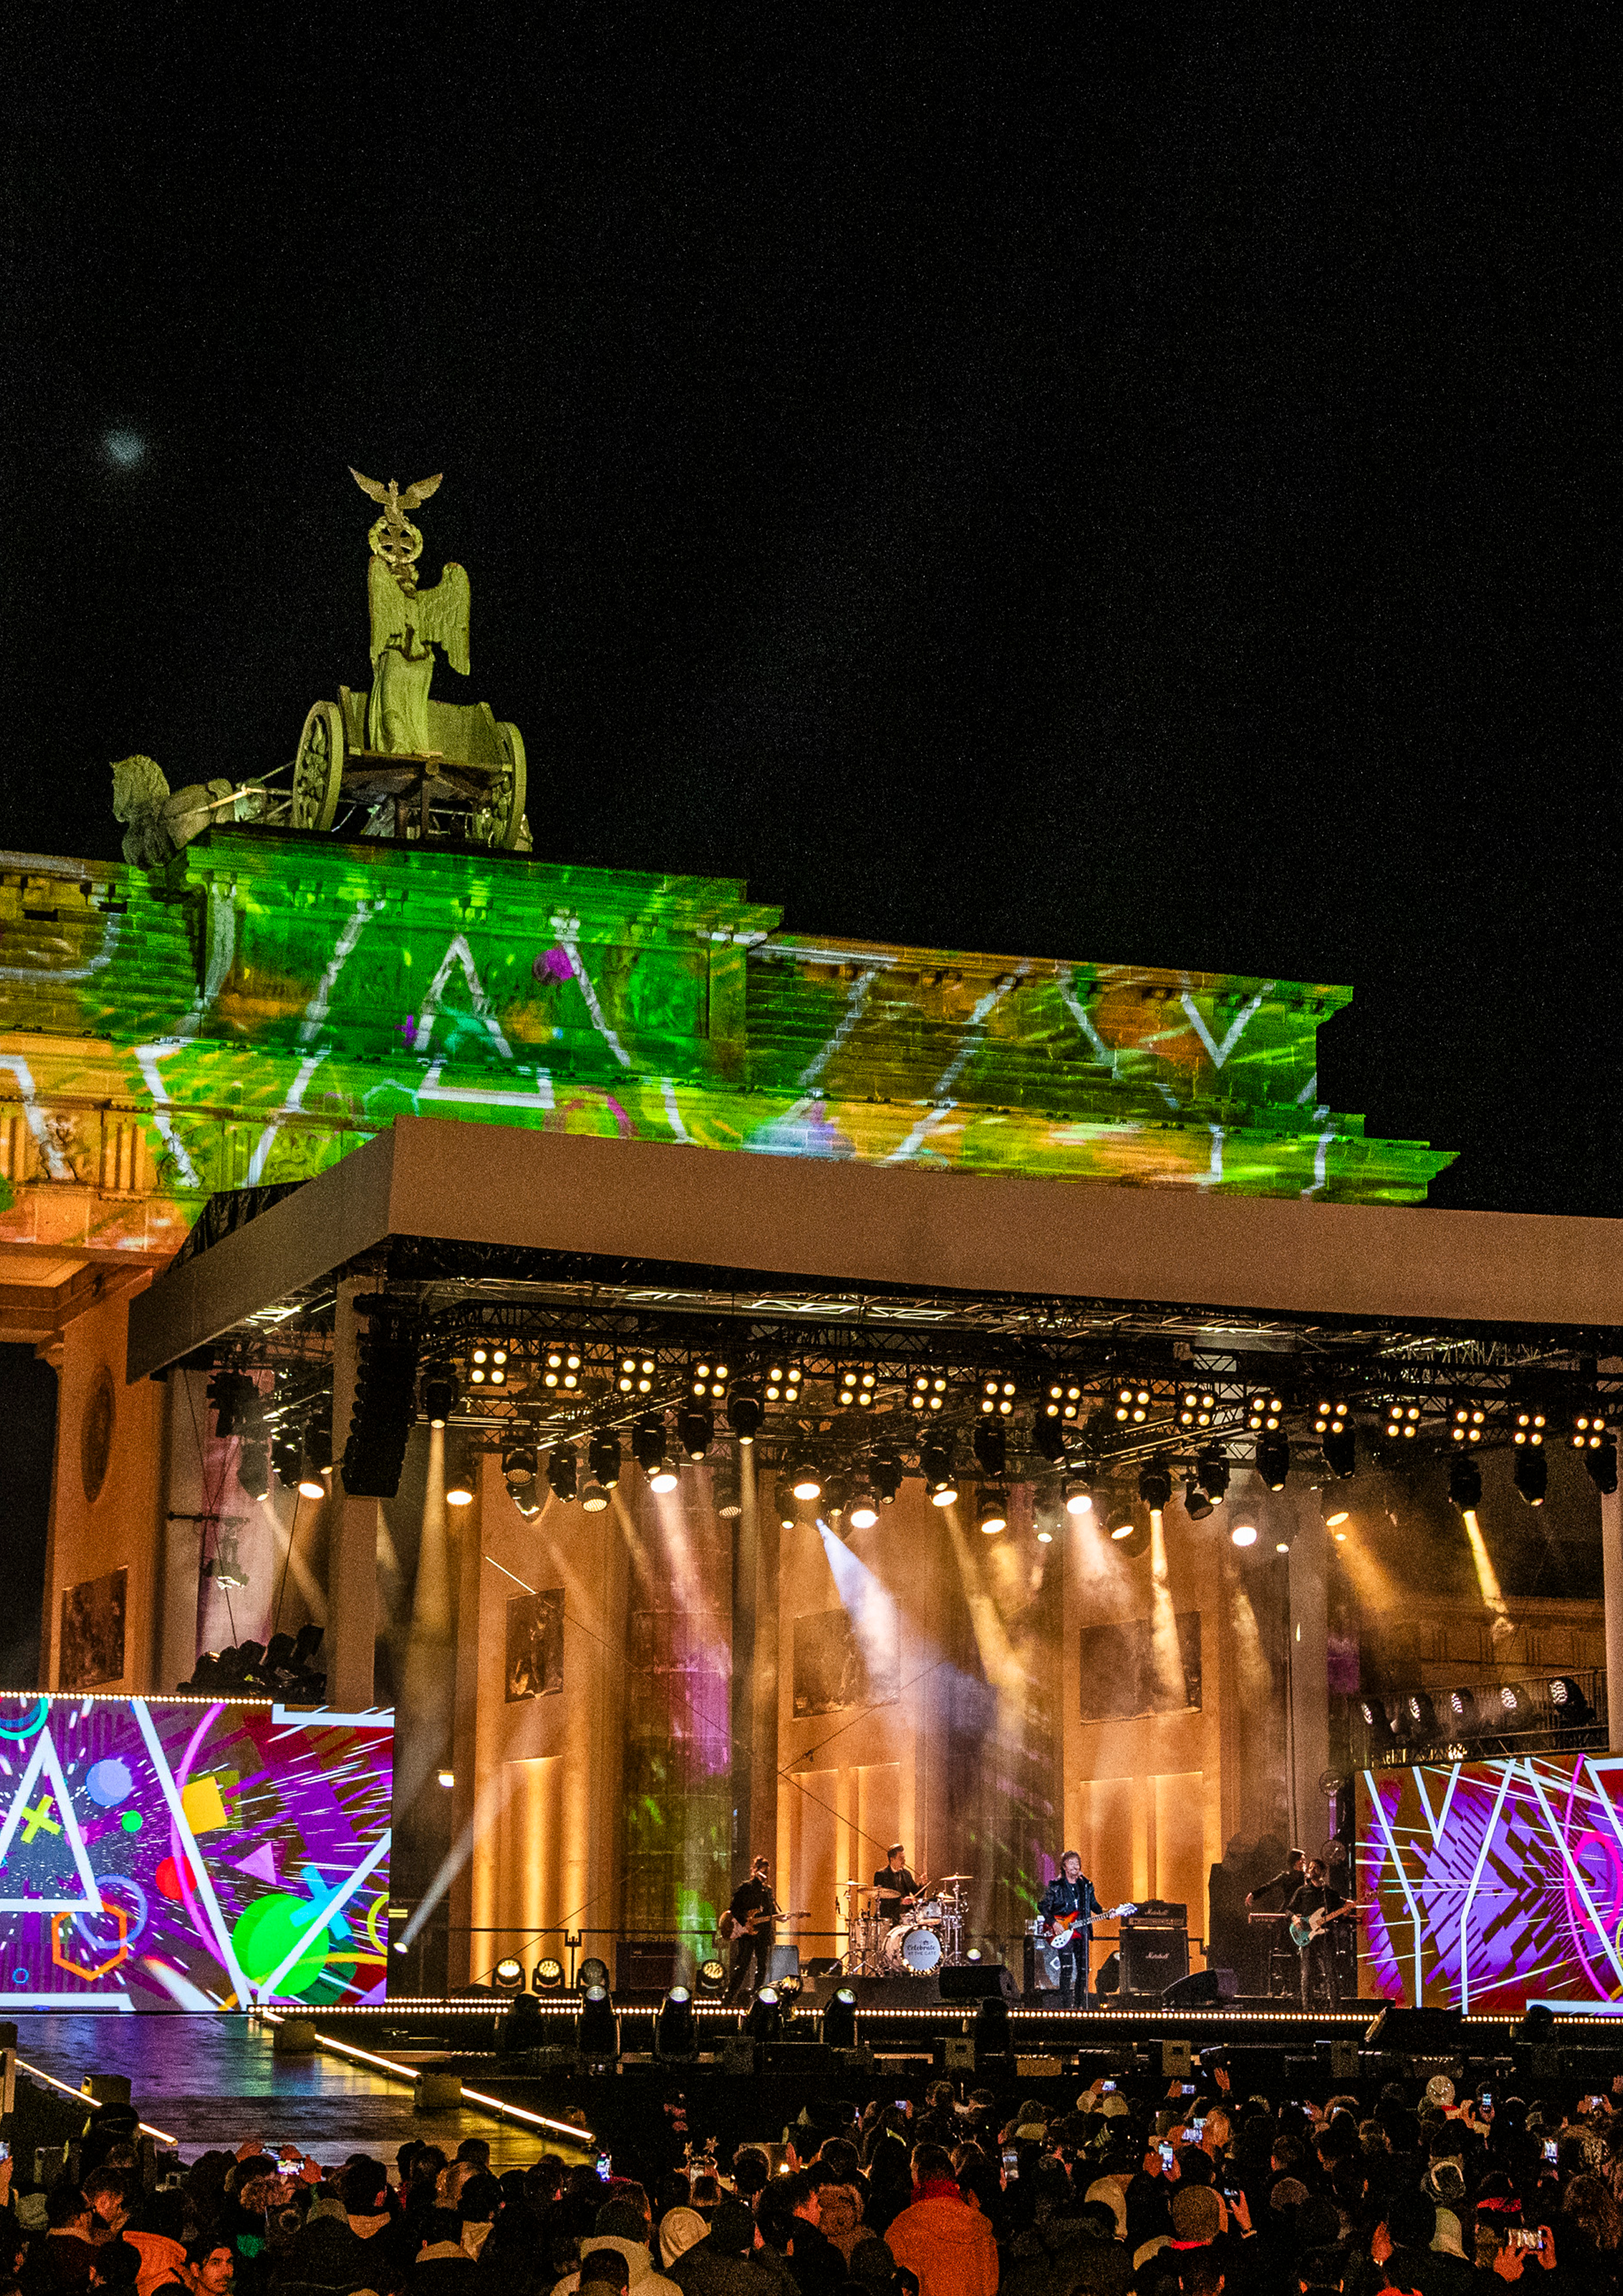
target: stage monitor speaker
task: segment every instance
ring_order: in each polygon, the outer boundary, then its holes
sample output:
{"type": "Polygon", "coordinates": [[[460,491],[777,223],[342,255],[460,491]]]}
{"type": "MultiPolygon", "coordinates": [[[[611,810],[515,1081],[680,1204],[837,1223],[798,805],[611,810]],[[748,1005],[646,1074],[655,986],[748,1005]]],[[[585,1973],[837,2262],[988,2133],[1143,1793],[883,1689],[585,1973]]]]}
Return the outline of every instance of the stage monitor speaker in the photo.
{"type": "Polygon", "coordinates": [[[1465,2046],[1462,2013],[1458,2010],[1428,2006],[1406,2007],[1388,2005],[1374,2019],[1365,2034],[1365,2046],[1409,2056],[1450,2058],[1463,2056],[1465,2046]]]}
{"type": "Polygon", "coordinates": [[[1119,1933],[1119,1946],[1121,1969],[1120,1991],[1162,1996],[1168,1986],[1188,1975],[1188,1941],[1185,1929],[1167,1925],[1139,1926],[1124,1924],[1119,1933]]]}
{"type": "Polygon", "coordinates": [[[775,1985],[790,1976],[800,1977],[801,1966],[799,1947],[794,1942],[774,1944],[770,1951],[767,1983],[775,1985]]]}
{"type": "Polygon", "coordinates": [[[936,1973],[941,2003],[977,2002],[990,1998],[1000,1998],[1009,2004],[1018,2004],[1021,1995],[1013,1972],[1003,1964],[984,1964],[941,1967],[936,1973]]]}
{"type": "Polygon", "coordinates": [[[894,2009],[915,2009],[939,2006],[940,1998],[936,1972],[920,1978],[853,1976],[843,1980],[856,1993],[858,2008],[865,2012],[880,2012],[894,2009]]]}
{"type": "Polygon", "coordinates": [[[1161,2071],[1164,2077],[1186,2079],[1193,2070],[1193,2044],[1188,2038],[1163,2038],[1161,2042],[1161,2071]]]}
{"type": "Polygon", "coordinates": [[[1330,2037],[1328,2047],[1330,2074],[1333,2079],[1357,2079],[1360,2071],[1360,2055],[1358,2040],[1356,2035],[1338,2035],[1330,2037]]]}
{"type": "Polygon", "coordinates": [[[1209,1967],[1176,1979],[1162,1991],[1161,2001],[1163,2007],[1184,2009],[1216,2007],[1234,1998],[1236,1988],[1235,1974],[1232,1970],[1219,1967],[1209,1967]]]}

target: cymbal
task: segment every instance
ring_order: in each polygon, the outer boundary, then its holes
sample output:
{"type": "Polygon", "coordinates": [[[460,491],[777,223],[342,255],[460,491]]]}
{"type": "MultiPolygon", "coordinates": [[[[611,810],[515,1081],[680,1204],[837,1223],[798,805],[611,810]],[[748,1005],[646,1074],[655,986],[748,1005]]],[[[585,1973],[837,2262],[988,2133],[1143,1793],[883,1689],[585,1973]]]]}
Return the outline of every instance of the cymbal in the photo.
{"type": "Polygon", "coordinates": [[[971,1882],[976,1878],[966,1874],[951,1874],[937,1877],[942,1884],[971,1882]]]}
{"type": "Polygon", "coordinates": [[[876,1885],[864,1884],[855,1881],[847,1881],[836,1885],[842,1891],[854,1891],[864,1896],[875,1896],[880,1894],[876,1885]]]}

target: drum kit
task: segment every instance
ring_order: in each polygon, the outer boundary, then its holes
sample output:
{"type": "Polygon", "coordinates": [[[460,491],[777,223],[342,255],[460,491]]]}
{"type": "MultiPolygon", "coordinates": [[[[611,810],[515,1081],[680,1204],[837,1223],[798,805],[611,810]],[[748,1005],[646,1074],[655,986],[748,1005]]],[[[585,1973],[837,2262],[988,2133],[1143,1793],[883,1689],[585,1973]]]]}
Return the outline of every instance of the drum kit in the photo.
{"type": "Polygon", "coordinates": [[[929,1976],[940,1967],[962,1965],[965,1959],[963,1940],[967,1913],[967,1890],[974,1878],[966,1874],[941,1876],[897,1922],[880,1911],[880,1888],[851,1880],[840,1885],[848,1943],[841,1972],[848,1977],[929,1976]]]}

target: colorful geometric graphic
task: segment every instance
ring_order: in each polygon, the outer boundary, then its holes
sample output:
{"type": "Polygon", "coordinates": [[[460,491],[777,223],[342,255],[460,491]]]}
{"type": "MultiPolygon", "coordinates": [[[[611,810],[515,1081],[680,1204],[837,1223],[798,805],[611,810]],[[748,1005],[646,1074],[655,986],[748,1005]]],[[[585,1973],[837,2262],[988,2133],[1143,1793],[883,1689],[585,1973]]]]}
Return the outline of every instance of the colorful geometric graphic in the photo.
{"type": "Polygon", "coordinates": [[[1357,1791],[1358,1897],[1367,1903],[1360,1961],[1361,1994],[1409,2005],[1447,2006],[1480,2013],[1521,2013],[1532,2002],[1623,2011],[1623,1757],[1577,1751],[1475,1764],[1437,1763],[1360,1775],[1357,1791]]]}
{"type": "Polygon", "coordinates": [[[393,1728],[387,1718],[330,1719],[272,1705],[38,1698],[0,1693],[0,2009],[111,1998],[124,2009],[228,2009],[263,2000],[330,2005],[384,1997],[393,1728]]]}

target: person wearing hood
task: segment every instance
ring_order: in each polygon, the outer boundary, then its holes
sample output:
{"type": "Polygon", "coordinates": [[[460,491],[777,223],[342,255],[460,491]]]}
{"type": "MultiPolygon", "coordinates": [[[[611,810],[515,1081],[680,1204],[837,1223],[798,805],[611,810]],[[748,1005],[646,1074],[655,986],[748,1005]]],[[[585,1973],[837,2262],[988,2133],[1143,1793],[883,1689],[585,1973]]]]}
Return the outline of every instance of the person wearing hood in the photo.
{"type": "Polygon", "coordinates": [[[921,2296],[996,2296],[999,2275],[997,2250],[991,2226],[977,2207],[964,2200],[954,2177],[949,2156],[938,2146],[920,2145],[913,2156],[914,2201],[890,2224],[885,2240],[898,2265],[917,2275],[921,2296]]]}
{"type": "MultiPolygon", "coordinates": [[[[678,2283],[654,2270],[648,2239],[649,2226],[643,2213],[634,2202],[611,2199],[597,2211],[593,2233],[586,2246],[593,2250],[608,2249],[620,2252],[627,2266],[629,2296],[678,2296],[678,2283]]],[[[581,2276],[578,2267],[557,2281],[551,2296],[575,2296],[581,2276]]]]}

